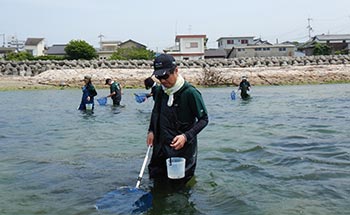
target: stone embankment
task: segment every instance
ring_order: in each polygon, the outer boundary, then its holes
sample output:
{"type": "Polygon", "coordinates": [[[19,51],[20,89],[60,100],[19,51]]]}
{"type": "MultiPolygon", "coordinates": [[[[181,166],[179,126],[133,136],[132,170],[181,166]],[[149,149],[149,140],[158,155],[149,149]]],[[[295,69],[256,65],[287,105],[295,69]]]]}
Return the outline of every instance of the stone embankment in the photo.
{"type": "MultiPolygon", "coordinates": [[[[248,75],[250,82],[254,85],[269,85],[292,84],[318,83],[341,82],[350,82],[350,55],[337,55],[333,56],[282,57],[269,57],[218,59],[178,61],[179,70],[185,79],[196,85],[213,86],[228,85],[232,84],[237,85],[242,75],[248,75]]],[[[0,61],[0,79],[12,79],[18,81],[26,81],[34,85],[75,86],[81,86],[81,81],[84,75],[92,75],[94,85],[104,85],[105,78],[112,78],[118,81],[125,86],[135,87],[143,85],[143,80],[152,74],[152,61],[141,60],[123,61],[96,61],[75,60],[73,61],[24,61],[20,62],[10,61],[0,61]]]]}

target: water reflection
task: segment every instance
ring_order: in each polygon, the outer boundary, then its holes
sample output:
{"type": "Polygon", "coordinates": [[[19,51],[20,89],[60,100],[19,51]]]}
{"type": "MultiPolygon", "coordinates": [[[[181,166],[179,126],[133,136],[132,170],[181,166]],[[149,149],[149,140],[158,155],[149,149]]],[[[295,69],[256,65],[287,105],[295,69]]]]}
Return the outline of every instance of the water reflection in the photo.
{"type": "Polygon", "coordinates": [[[83,119],[90,119],[96,117],[94,114],[94,110],[81,110],[80,112],[83,119]]]}
{"type": "Polygon", "coordinates": [[[151,187],[151,192],[153,196],[153,207],[149,210],[147,214],[153,215],[164,214],[188,214],[192,215],[203,214],[195,208],[195,204],[191,201],[191,197],[192,189],[197,182],[194,176],[186,185],[180,184],[173,184],[175,183],[170,184],[165,182],[159,182],[155,181],[152,188],[151,187]]]}
{"type": "Polygon", "coordinates": [[[111,108],[111,113],[116,114],[120,114],[122,110],[122,109],[126,107],[125,105],[121,105],[117,106],[112,105],[110,106],[111,108]]]}

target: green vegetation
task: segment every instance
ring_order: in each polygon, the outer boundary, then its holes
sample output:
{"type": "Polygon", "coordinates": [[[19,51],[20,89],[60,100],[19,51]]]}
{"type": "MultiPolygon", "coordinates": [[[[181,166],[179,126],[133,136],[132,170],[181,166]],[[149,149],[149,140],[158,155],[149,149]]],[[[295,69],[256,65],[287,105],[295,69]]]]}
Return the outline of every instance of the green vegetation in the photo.
{"type": "Polygon", "coordinates": [[[12,61],[18,61],[31,60],[35,60],[34,56],[33,56],[29,53],[25,51],[20,52],[16,53],[14,52],[8,53],[5,58],[5,60],[12,61]]]}
{"type": "Polygon", "coordinates": [[[330,55],[331,53],[331,49],[328,45],[317,43],[316,43],[314,47],[313,55],[330,55]]]}
{"type": "Polygon", "coordinates": [[[155,54],[153,51],[145,49],[146,48],[120,48],[116,50],[109,59],[112,60],[142,60],[142,59],[146,60],[150,60],[154,59],[155,54]]]}
{"type": "Polygon", "coordinates": [[[66,59],[64,57],[56,56],[39,56],[35,57],[29,53],[25,51],[21,51],[23,52],[17,52],[19,53],[12,52],[6,55],[7,56],[3,59],[10,61],[22,61],[27,60],[31,61],[40,60],[62,60],[66,59]]]}
{"type": "Polygon", "coordinates": [[[65,60],[65,57],[61,56],[47,55],[43,56],[38,56],[33,59],[37,60],[65,60]]]}
{"type": "Polygon", "coordinates": [[[65,51],[67,54],[67,59],[72,60],[76,60],[81,59],[90,60],[97,57],[96,50],[89,44],[85,41],[81,40],[71,40],[68,44],[65,49],[65,51]]]}
{"type": "Polygon", "coordinates": [[[348,50],[338,50],[340,51],[335,51],[335,53],[333,54],[338,55],[344,55],[348,54],[348,50]]]}

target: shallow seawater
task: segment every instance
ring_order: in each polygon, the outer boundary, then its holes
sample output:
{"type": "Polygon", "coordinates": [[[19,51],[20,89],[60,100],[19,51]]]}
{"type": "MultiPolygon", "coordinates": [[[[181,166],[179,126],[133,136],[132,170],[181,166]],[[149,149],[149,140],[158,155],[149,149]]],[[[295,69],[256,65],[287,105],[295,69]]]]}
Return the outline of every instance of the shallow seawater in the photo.
{"type": "MultiPolygon", "coordinates": [[[[348,214],[350,210],[350,84],[253,87],[252,100],[244,101],[238,98],[233,101],[229,98],[232,88],[200,88],[209,112],[209,124],[199,135],[199,150],[196,176],[189,187],[178,191],[162,190],[154,193],[153,207],[143,214],[321,214],[348,214]]],[[[21,214],[33,215],[38,214],[105,214],[94,209],[94,204],[107,193],[124,186],[134,187],[147,149],[145,141],[153,101],[149,100],[141,104],[135,102],[133,93],[146,91],[141,89],[125,89],[122,101],[124,107],[112,108],[110,99],[107,106],[99,106],[96,101],[95,113],[83,113],[76,110],[81,98],[81,90],[67,90],[19,91],[0,92],[1,109],[0,120],[0,215],[21,214]]],[[[141,186],[141,190],[150,191],[153,186],[146,169],[141,186]]],[[[107,95],[108,90],[98,90],[98,98],[107,95]]]]}

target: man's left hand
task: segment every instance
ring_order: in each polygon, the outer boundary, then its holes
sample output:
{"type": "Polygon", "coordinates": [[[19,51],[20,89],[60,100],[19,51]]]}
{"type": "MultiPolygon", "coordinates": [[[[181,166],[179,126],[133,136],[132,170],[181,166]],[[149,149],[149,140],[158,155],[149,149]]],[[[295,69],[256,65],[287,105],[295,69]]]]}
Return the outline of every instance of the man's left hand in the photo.
{"type": "Polygon", "coordinates": [[[176,150],[180,150],[179,149],[183,148],[183,147],[186,142],[186,136],[183,134],[175,136],[170,145],[172,147],[176,150]]]}

